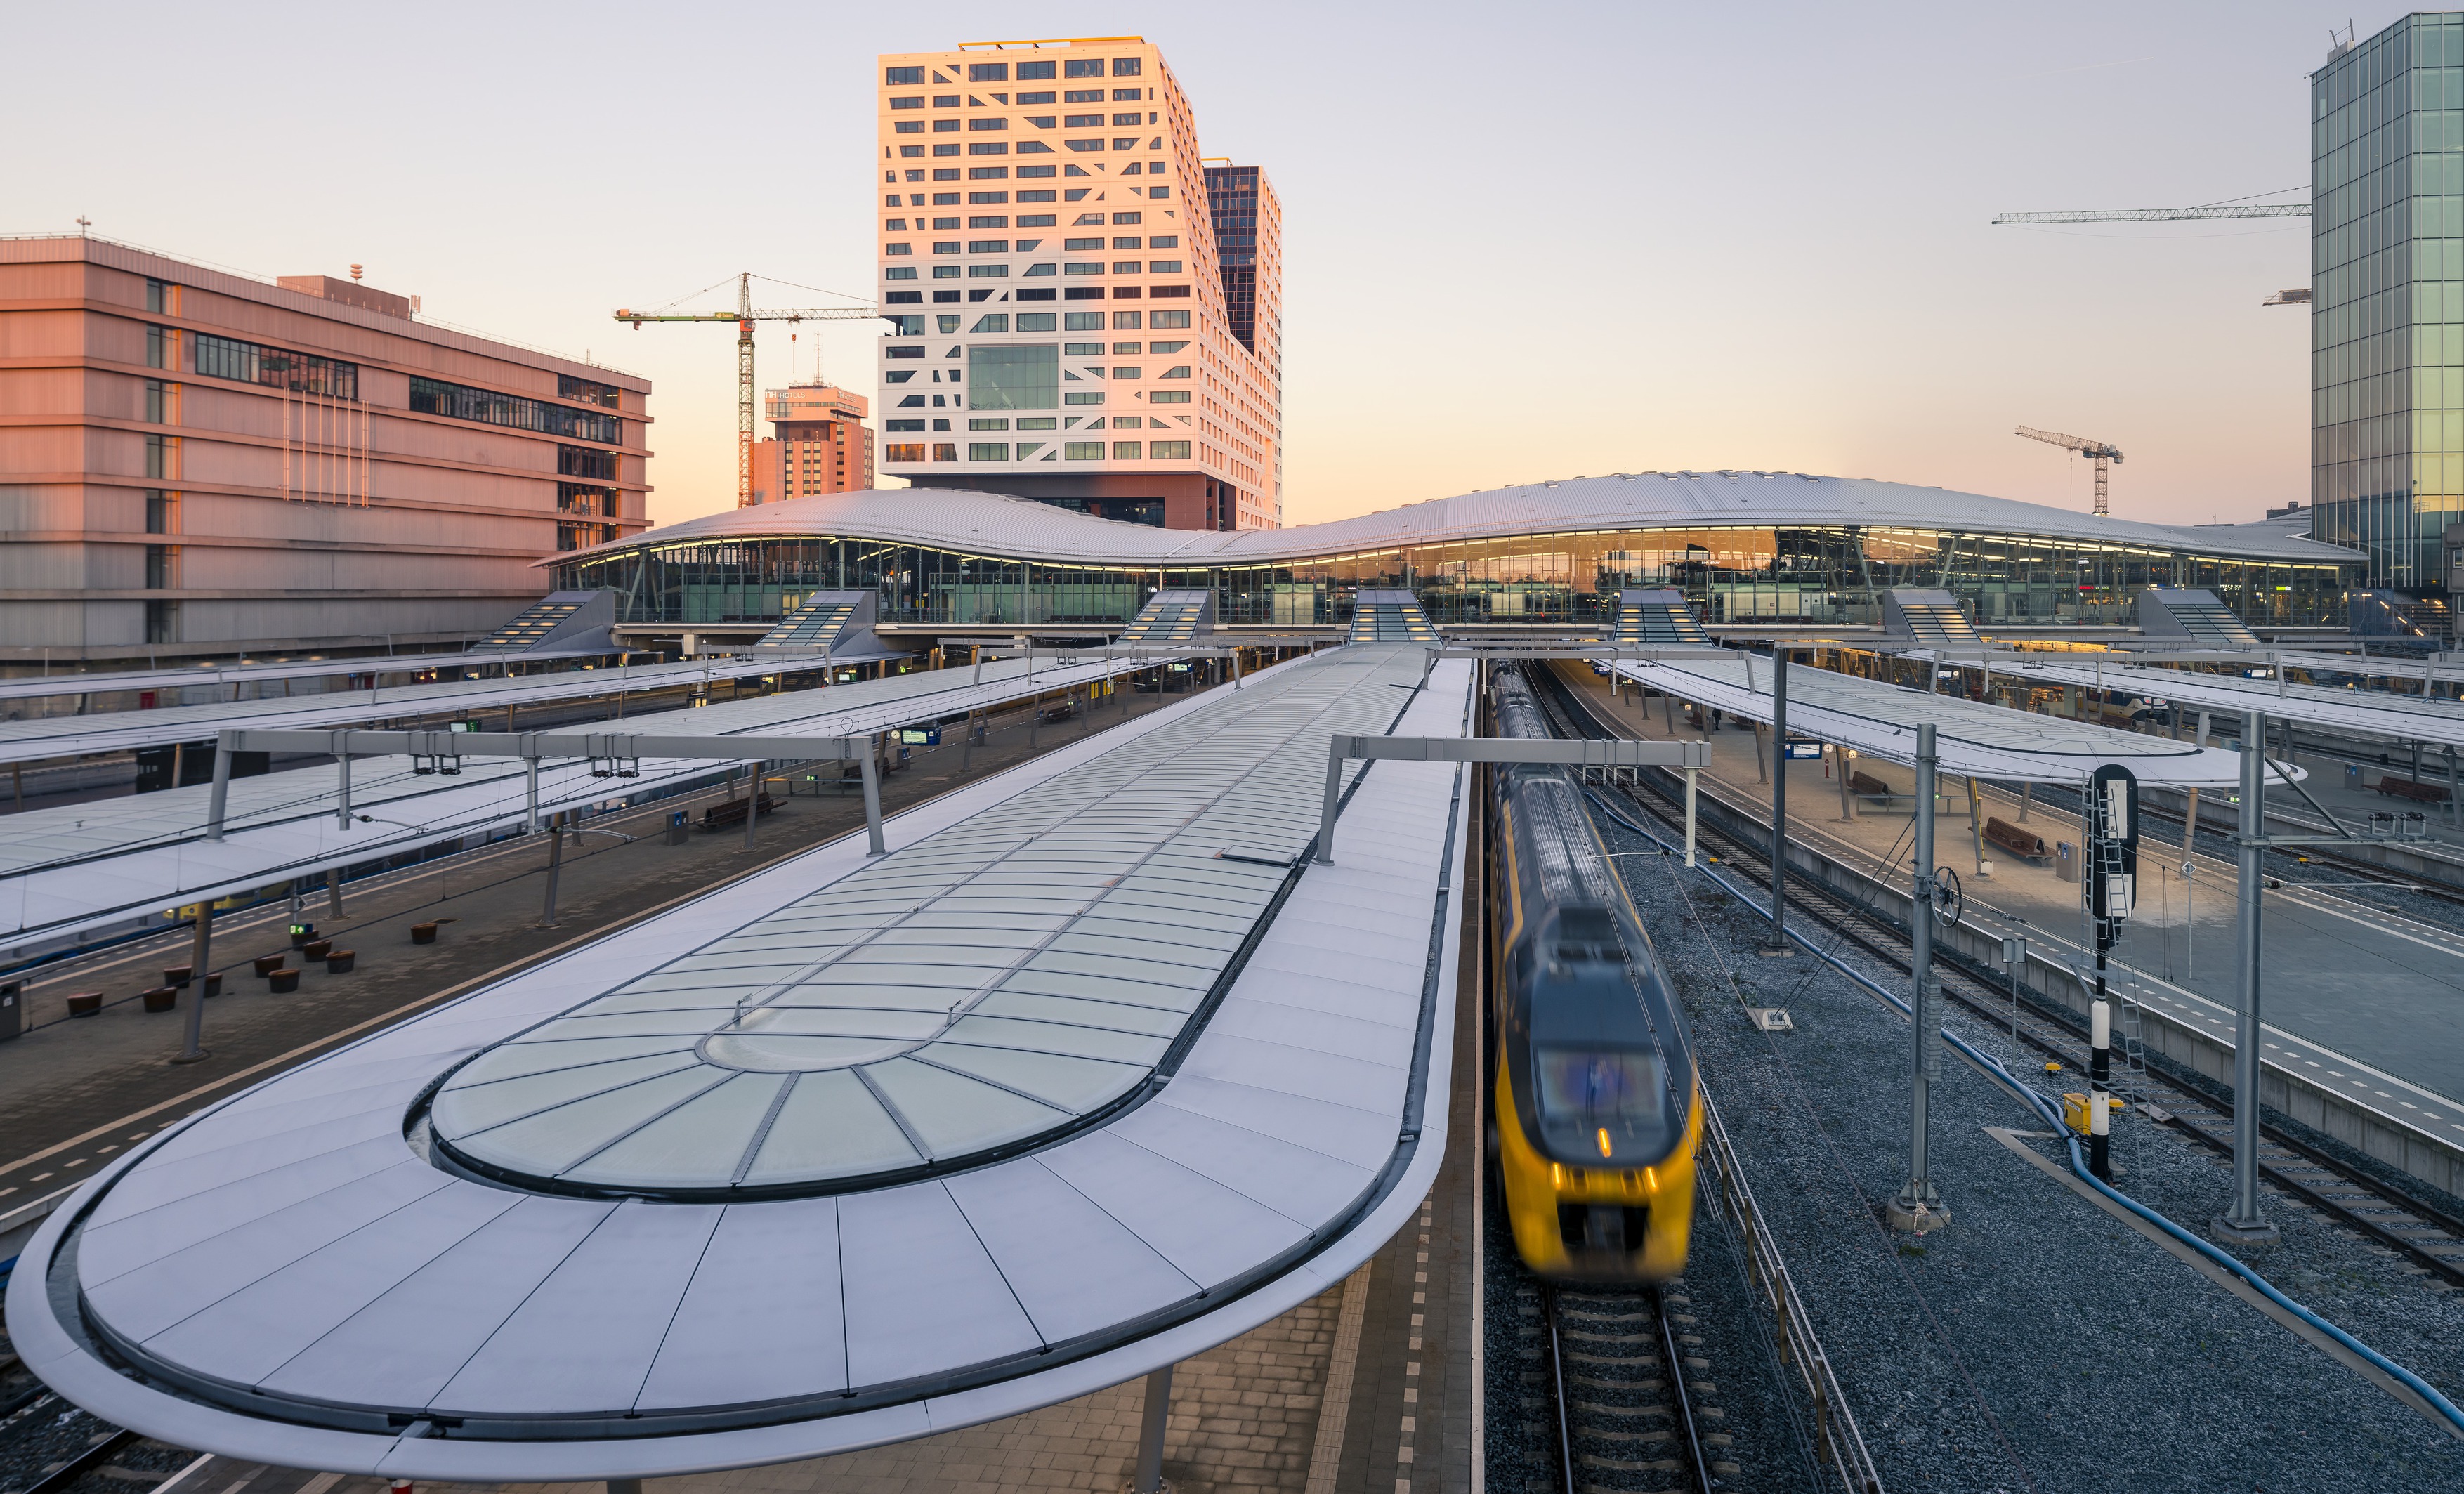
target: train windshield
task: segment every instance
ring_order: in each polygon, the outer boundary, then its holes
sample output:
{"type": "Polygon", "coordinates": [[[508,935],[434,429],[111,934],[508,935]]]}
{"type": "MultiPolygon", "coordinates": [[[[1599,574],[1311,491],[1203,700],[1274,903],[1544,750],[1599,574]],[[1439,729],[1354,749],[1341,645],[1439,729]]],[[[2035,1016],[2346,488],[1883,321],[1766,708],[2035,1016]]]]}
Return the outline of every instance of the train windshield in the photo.
{"type": "Polygon", "coordinates": [[[1537,1102],[1545,1125],[1551,1130],[1573,1125],[1603,1133],[1612,1145],[1602,1154],[1623,1153],[1627,1147],[1657,1144],[1664,1140],[1667,1098],[1664,1066],[1657,1051],[1631,1049],[1601,1051],[1558,1047],[1535,1047],[1531,1056],[1537,1081],[1537,1102]]]}

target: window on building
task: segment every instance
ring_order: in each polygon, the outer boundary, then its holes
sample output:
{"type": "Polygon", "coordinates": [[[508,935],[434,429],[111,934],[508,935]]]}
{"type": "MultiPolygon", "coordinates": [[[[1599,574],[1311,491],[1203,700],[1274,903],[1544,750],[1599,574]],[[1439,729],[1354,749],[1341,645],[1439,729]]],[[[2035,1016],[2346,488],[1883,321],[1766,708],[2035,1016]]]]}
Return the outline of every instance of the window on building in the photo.
{"type": "MultiPolygon", "coordinates": [[[[898,147],[900,157],[906,159],[922,157],[926,152],[921,144],[913,145],[902,145],[898,147]]],[[[920,172],[910,173],[909,180],[921,180],[920,172]]]]}
{"type": "Polygon", "coordinates": [[[1145,417],[1138,415],[1112,416],[1111,423],[1114,428],[1125,429],[1139,429],[1145,426],[1145,417]]]}
{"type": "Polygon", "coordinates": [[[1009,445],[1005,443],[970,443],[968,447],[968,461],[1007,461],[1009,456],[1009,445]]]}
{"type": "Polygon", "coordinates": [[[1021,313],[1017,316],[1016,329],[1022,333],[1055,331],[1056,315],[1049,312],[1021,313]]]}
{"type": "MultiPolygon", "coordinates": [[[[1070,312],[1064,315],[1064,331],[1102,331],[1106,324],[1105,313],[1099,312],[1070,312]]],[[[1103,352],[1100,344],[1090,344],[1084,352],[1099,355],[1103,352]]]]}
{"type": "Polygon", "coordinates": [[[165,386],[164,381],[148,378],[143,384],[143,419],[149,423],[162,424],[165,418],[165,386]]]}
{"type": "Polygon", "coordinates": [[[615,417],[572,409],[533,399],[416,377],[410,380],[410,407],[417,412],[612,444],[622,443],[622,422],[615,417]]]}
{"type": "Polygon", "coordinates": [[[968,81],[973,82],[1006,82],[1009,77],[1009,66],[1006,62],[970,63],[968,81]]]}
{"type": "MultiPolygon", "coordinates": [[[[1065,345],[1065,355],[1071,357],[1102,357],[1106,349],[1103,342],[1075,342],[1065,345]]],[[[1099,328],[1102,319],[1100,314],[1092,314],[1099,328]]],[[[1080,314],[1072,314],[1073,322],[1080,314]]]]}
{"type": "Polygon", "coordinates": [[[1183,273],[1183,262],[1177,259],[1171,260],[1154,260],[1148,262],[1148,273],[1154,275],[1171,275],[1183,273]]]}
{"type": "Polygon", "coordinates": [[[963,121],[956,118],[935,119],[931,123],[935,133],[959,133],[963,127],[963,121]]]}
{"type": "Polygon", "coordinates": [[[1022,417],[1015,422],[1015,428],[1019,430],[1051,430],[1056,428],[1058,425],[1057,418],[1050,416],[1022,417]]]}
{"type": "Polygon", "coordinates": [[[1126,126],[1134,127],[1142,122],[1139,113],[1116,113],[1111,116],[1111,123],[1114,126],[1126,126]]]}
{"type": "Polygon", "coordinates": [[[157,368],[165,368],[166,330],[160,326],[150,325],[145,328],[146,366],[157,368]]]}
{"type": "Polygon", "coordinates": [[[1155,390],[1148,396],[1151,404],[1187,404],[1191,402],[1190,391],[1185,389],[1175,390],[1155,390]]]}
{"type": "Polygon", "coordinates": [[[1136,275],[1141,273],[1141,262],[1133,260],[1128,261],[1115,261],[1111,263],[1111,273],[1115,275],[1136,275]]]}
{"type": "MultiPolygon", "coordinates": [[[[921,336],[925,330],[925,318],[919,314],[894,316],[885,319],[893,324],[889,336],[921,336]]],[[[888,350],[888,356],[894,359],[919,357],[923,356],[922,349],[914,347],[892,347],[888,350]]]]}
{"type": "Polygon", "coordinates": [[[921,96],[894,96],[890,100],[890,106],[893,111],[904,110],[920,110],[925,106],[925,99],[921,96]]]}
{"type": "Polygon", "coordinates": [[[1149,444],[1149,460],[1188,460],[1191,454],[1191,442],[1184,440],[1170,441],[1154,441],[1149,444]]]}
{"type": "MultiPolygon", "coordinates": [[[[955,254],[960,253],[961,249],[960,241],[935,241],[933,245],[933,253],[937,255],[942,254],[955,254]]],[[[956,220],[950,220],[950,227],[957,228],[956,220]]]]}
{"type": "Polygon", "coordinates": [[[1105,60],[1101,58],[1064,59],[1064,77],[1102,77],[1105,73],[1105,60]]]}
{"type": "Polygon", "coordinates": [[[959,266],[952,264],[950,265],[937,265],[933,268],[933,277],[936,279],[945,278],[961,278],[961,271],[959,266]]]}
{"type": "Polygon", "coordinates": [[[1136,311],[1117,311],[1112,314],[1111,322],[1113,330],[1138,330],[1141,323],[1141,314],[1136,311]]]}
{"type": "Polygon", "coordinates": [[[908,266],[886,266],[883,272],[884,278],[890,280],[912,280],[917,278],[917,269],[911,265],[908,266]]]}
{"type": "MultiPolygon", "coordinates": [[[[945,143],[932,145],[932,154],[935,157],[954,157],[961,154],[961,146],[957,143],[945,143]]],[[[935,180],[958,180],[957,168],[950,168],[948,175],[943,177],[936,169],[935,180]]]]}
{"type": "Polygon", "coordinates": [[[1096,251],[1100,252],[1105,248],[1105,241],[1100,237],[1070,237],[1065,239],[1065,250],[1072,252],[1096,251]]]}
{"type": "MultiPolygon", "coordinates": [[[[1125,164],[1119,174],[1124,177],[1143,175],[1143,168],[1140,163],[1134,161],[1125,164]]],[[[1135,197],[1138,193],[1138,189],[1133,186],[1130,190],[1130,195],[1135,197]]]]}
{"type": "Polygon", "coordinates": [[[617,476],[617,460],[615,452],[584,447],[560,445],[558,449],[558,471],[561,475],[601,481],[614,481],[617,476]]]}
{"type": "Polygon", "coordinates": [[[1158,310],[1150,314],[1149,326],[1151,330],[1186,329],[1190,326],[1190,313],[1186,311],[1176,311],[1158,310]]]}
{"type": "Polygon", "coordinates": [[[968,404],[974,409],[1013,410],[1049,409],[1058,406],[1059,381],[1058,353],[1053,344],[1002,344],[968,347],[968,404]]]}
{"type": "Polygon", "coordinates": [[[893,121],[893,133],[902,135],[925,133],[925,121],[893,121]]]}
{"type": "MultiPolygon", "coordinates": [[[[1141,75],[1142,59],[1136,56],[1123,56],[1111,59],[1111,73],[1113,77],[1134,77],[1141,75]]],[[[1119,99],[1126,92],[1129,97],[1135,98],[1136,90],[1115,90],[1114,97],[1119,99]]]]}
{"type": "Polygon", "coordinates": [[[1008,277],[1009,268],[1006,264],[990,263],[967,265],[968,277],[980,278],[1008,277]]]}
{"type": "Polygon", "coordinates": [[[1025,461],[1036,452],[1042,450],[1046,443],[1040,441],[1027,442],[1022,440],[1016,447],[1017,460],[1025,461]]]}
{"type": "MultiPolygon", "coordinates": [[[[1021,229],[1055,227],[1057,215],[1050,213],[1037,214],[1020,214],[1016,220],[1016,226],[1021,229]]],[[[1019,194],[1021,203],[1032,201],[1048,201],[1052,194],[1048,192],[1038,193],[1023,192],[1019,194]]]]}
{"type": "Polygon", "coordinates": [[[893,384],[901,384],[911,381],[914,376],[916,370],[897,370],[886,372],[884,376],[887,381],[893,384]]]}
{"type": "Polygon", "coordinates": [[[972,431],[1004,431],[1010,428],[1009,421],[1002,417],[971,417],[968,423],[968,428],[972,431]]]}
{"type": "Polygon", "coordinates": [[[970,329],[970,333],[1005,333],[1010,330],[1008,314],[986,314],[979,319],[975,325],[970,329]]]}
{"type": "MultiPolygon", "coordinates": [[[[956,315],[938,315],[935,319],[940,333],[947,335],[957,331],[961,318],[956,315]]],[[[949,350],[949,356],[956,356],[959,350],[954,347],[949,350]]]]}
{"type": "MultiPolygon", "coordinates": [[[[1063,188],[1063,201],[1072,203],[1079,202],[1089,195],[1090,188],[1063,188]]],[[[1073,165],[1067,168],[1068,173],[1081,175],[1085,174],[1082,169],[1073,165]]]]}
{"type": "MultiPolygon", "coordinates": [[[[903,218],[891,218],[886,220],[884,226],[886,231],[907,232],[907,221],[903,218]]],[[[900,199],[898,194],[890,194],[889,202],[890,206],[898,206],[900,199]]]]}
{"type": "Polygon", "coordinates": [[[957,108],[962,104],[962,95],[937,95],[933,98],[934,108],[957,108]]]}
{"type": "Polygon", "coordinates": [[[982,132],[1006,131],[1008,123],[1007,118],[996,117],[980,117],[967,121],[969,130],[973,132],[982,132]]]}
{"type": "MultiPolygon", "coordinates": [[[[956,167],[936,167],[933,168],[932,180],[935,182],[955,182],[960,179],[960,169],[956,167]]],[[[935,155],[943,155],[956,154],[957,147],[953,145],[935,145],[934,150],[935,155]]]]}
{"type": "Polygon", "coordinates": [[[924,446],[920,444],[891,443],[886,445],[884,461],[891,463],[922,462],[924,458],[924,446]]]}
{"type": "Polygon", "coordinates": [[[1111,377],[1116,380],[1134,380],[1142,378],[1142,366],[1113,366],[1111,370],[1111,377]]]}
{"type": "Polygon", "coordinates": [[[1111,214],[1111,221],[1113,226],[1136,225],[1142,223],[1142,213],[1135,211],[1121,212],[1117,211],[1111,214]]]}
{"type": "MultiPolygon", "coordinates": [[[[1026,116],[1026,122],[1037,129],[1050,129],[1056,126],[1058,117],[1049,115],[1026,116]]],[[[1045,101],[1049,101],[1049,95],[1044,96],[1045,101]]]]}
{"type": "Polygon", "coordinates": [[[1073,129],[1093,128],[1101,128],[1104,123],[1104,117],[1099,114],[1078,114],[1067,116],[1065,121],[1065,127],[1073,129]]]}
{"type": "Polygon", "coordinates": [[[1019,82],[1052,78],[1055,75],[1055,63],[1050,60],[1023,61],[1017,64],[1015,77],[1019,82]]]}
{"type": "Polygon", "coordinates": [[[1067,391],[1064,395],[1064,404],[1069,406],[1091,406],[1104,404],[1104,392],[1099,390],[1067,391]]]}
{"type": "Polygon", "coordinates": [[[1149,237],[1147,247],[1152,250],[1156,249],[1177,249],[1177,234],[1175,235],[1153,235],[1149,237]]]}
{"type": "Polygon", "coordinates": [[[200,375],[294,391],[325,395],[345,400],[357,400],[358,365],[201,333],[197,338],[196,370],[200,375]]]}
{"type": "Polygon", "coordinates": [[[146,643],[151,644],[169,644],[181,641],[179,602],[167,600],[150,600],[145,603],[146,643]]]}
{"type": "Polygon", "coordinates": [[[1116,441],[1111,444],[1111,457],[1115,460],[1137,460],[1141,458],[1142,446],[1140,442],[1133,441],[1116,441]]]}
{"type": "MultiPolygon", "coordinates": [[[[1046,262],[1030,265],[1023,273],[1027,277],[1051,276],[1056,274],[1057,266],[1053,263],[1046,262]]],[[[1039,294],[1036,298],[1050,299],[1051,296],[1048,292],[1039,294]]]]}
{"type": "Polygon", "coordinates": [[[1113,342],[1111,348],[1111,353],[1116,356],[1136,355],[1143,351],[1143,344],[1134,341],[1113,342]]]}
{"type": "MultiPolygon", "coordinates": [[[[1170,367],[1158,377],[1164,379],[1189,379],[1192,375],[1191,365],[1182,364],[1170,367]]],[[[1153,351],[1161,352],[1177,349],[1187,344],[1180,342],[1153,344],[1153,351]]]]}
{"type": "MultiPolygon", "coordinates": [[[[1141,247],[1141,238],[1134,236],[1114,237],[1111,242],[1111,247],[1115,250],[1133,250],[1141,247]]],[[[1101,240],[1091,241],[1090,247],[1102,247],[1101,240]]]]}
{"type": "MultiPolygon", "coordinates": [[[[1163,355],[1177,353],[1188,345],[1186,341],[1149,342],[1147,351],[1153,354],[1163,355]]],[[[1164,374],[1164,378],[1186,377],[1190,374],[1188,365],[1181,365],[1164,374]]],[[[1157,318],[1166,314],[1156,313],[1157,318]]]]}
{"type": "Polygon", "coordinates": [[[169,289],[168,283],[159,279],[149,277],[146,282],[145,309],[150,313],[163,314],[168,310],[169,289]]]}
{"type": "Polygon", "coordinates": [[[957,445],[949,443],[934,443],[933,448],[933,461],[937,462],[957,462],[957,445]]]}
{"type": "Polygon", "coordinates": [[[1006,155],[1010,147],[1005,141],[969,143],[966,152],[972,156],[1006,155]]]}
{"type": "Polygon", "coordinates": [[[1063,143],[1069,150],[1075,152],[1101,152],[1105,147],[1105,143],[1100,139],[1088,139],[1086,140],[1066,140],[1063,143]]]}
{"type": "MultiPolygon", "coordinates": [[[[1009,249],[1009,241],[1004,239],[968,241],[967,250],[968,253],[1006,253],[1009,249]]],[[[972,220],[970,227],[1006,227],[1007,219],[997,216],[972,220]]]]}
{"type": "Polygon", "coordinates": [[[921,85],[925,80],[925,70],[921,65],[885,68],[885,81],[887,86],[907,86],[921,85]]]}
{"type": "Polygon", "coordinates": [[[1064,459],[1071,461],[1093,461],[1102,460],[1104,456],[1104,443],[1100,441],[1064,442],[1064,459]]]}
{"type": "MultiPolygon", "coordinates": [[[[887,422],[887,429],[891,432],[921,432],[926,428],[921,418],[910,419],[893,419],[887,422]]],[[[900,400],[899,408],[923,407],[923,397],[918,394],[906,396],[900,400]]]]}
{"type": "Polygon", "coordinates": [[[885,255],[908,255],[913,253],[912,243],[889,243],[884,245],[883,252],[885,255]]]}
{"type": "MultiPolygon", "coordinates": [[[[1111,138],[1111,149],[1118,151],[1124,151],[1135,148],[1136,143],[1135,138],[1111,138]]],[[[1123,174],[1129,174],[1126,170],[1123,174]]]]}

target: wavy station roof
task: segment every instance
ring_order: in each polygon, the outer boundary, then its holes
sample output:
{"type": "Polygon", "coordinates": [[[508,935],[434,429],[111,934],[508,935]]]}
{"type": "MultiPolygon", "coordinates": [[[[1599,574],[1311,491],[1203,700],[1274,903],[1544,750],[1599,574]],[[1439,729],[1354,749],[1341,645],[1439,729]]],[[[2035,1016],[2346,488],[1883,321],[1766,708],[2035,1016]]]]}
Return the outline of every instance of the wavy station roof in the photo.
{"type": "Polygon", "coordinates": [[[2182,527],[2135,522],[1964,493],[1868,479],[1740,472],[1618,474],[1479,492],[1329,522],[1275,530],[1179,531],[1102,520],[1032,501],[988,494],[923,488],[828,494],[727,511],[654,529],[621,541],[544,559],[538,564],[562,566],[608,555],[672,544],[757,538],[852,537],[997,556],[1106,566],[1158,567],[1271,564],[1397,548],[1527,535],[1655,527],[1863,527],[2004,533],[2256,560],[2361,563],[2358,553],[2248,526],[2182,527]]]}
{"type": "Polygon", "coordinates": [[[852,836],[281,1075],[140,1146],[83,1189],[28,1245],[8,1301],[15,1346],[49,1385],[104,1418],[177,1444],[291,1466],[472,1482],[621,1479],[787,1461],[959,1427],[1088,1394],[1216,1345],[1339,1283],[1417,1208],[1443,1152],[1445,1073],[1458,948],[1449,895],[1464,876],[1466,780],[1458,764],[1384,761],[1355,773],[1343,813],[1344,863],[1309,865],[1330,733],[1462,736],[1470,722],[1471,667],[1411,648],[1355,647],[1285,664],[1082,741],[893,819],[885,858],[852,836]]]}

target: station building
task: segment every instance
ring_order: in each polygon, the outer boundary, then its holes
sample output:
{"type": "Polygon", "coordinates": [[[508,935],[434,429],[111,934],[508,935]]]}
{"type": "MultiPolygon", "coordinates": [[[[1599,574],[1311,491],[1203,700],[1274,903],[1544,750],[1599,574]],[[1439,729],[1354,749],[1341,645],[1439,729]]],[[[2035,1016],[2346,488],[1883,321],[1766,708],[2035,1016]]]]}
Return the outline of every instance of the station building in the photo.
{"type": "Polygon", "coordinates": [[[1331,522],[1280,529],[1189,534],[1103,520],[1000,494],[923,489],[855,493],[715,514],[551,560],[558,587],[613,591],[619,627],[634,638],[758,634],[818,590],[875,590],[883,635],[1119,628],[1156,588],[1212,589],[1221,626],[1271,629],[1343,626],[1360,591],[1409,588],[1440,626],[1596,630],[1610,624],[1623,587],[1678,587],[1707,624],[1853,627],[1880,624],[1881,594],[1896,585],[1947,589],[1988,630],[2129,627],[2147,586],[2206,588],[2255,628],[2343,630],[2346,586],[2360,583],[2364,558],[2270,524],[2169,527],[1885,481],[1741,471],[1607,475],[1469,494],[1331,522]]]}
{"type": "Polygon", "coordinates": [[[458,645],[496,627],[544,593],[538,557],[617,541],[644,529],[647,379],[421,320],[414,299],[325,275],[265,281],[97,238],[66,234],[0,240],[0,669],[310,650],[458,645]]]}
{"type": "Polygon", "coordinates": [[[1194,108],[1155,44],[1126,37],[967,44],[954,51],[882,55],[878,103],[880,302],[894,330],[878,348],[884,472],[924,488],[1002,492],[1104,518],[1178,529],[1270,529],[1281,522],[1280,204],[1261,168],[1202,159],[1194,108]]]}

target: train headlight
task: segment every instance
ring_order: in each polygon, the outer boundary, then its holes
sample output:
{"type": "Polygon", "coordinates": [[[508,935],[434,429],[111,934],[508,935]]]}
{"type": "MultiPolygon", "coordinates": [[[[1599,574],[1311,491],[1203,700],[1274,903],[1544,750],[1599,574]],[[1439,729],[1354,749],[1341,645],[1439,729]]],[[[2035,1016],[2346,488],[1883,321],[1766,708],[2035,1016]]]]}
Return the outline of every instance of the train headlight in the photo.
{"type": "Polygon", "coordinates": [[[1609,1133],[1605,1128],[1597,1128],[1596,1132],[1596,1142],[1602,1158],[1609,1158],[1612,1154],[1612,1146],[1609,1133]]]}
{"type": "Polygon", "coordinates": [[[1644,1171],[1647,1189],[1656,1193],[1657,1187],[1656,1171],[1648,1166],[1644,1171]]]}

